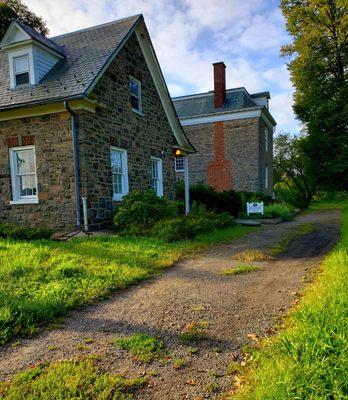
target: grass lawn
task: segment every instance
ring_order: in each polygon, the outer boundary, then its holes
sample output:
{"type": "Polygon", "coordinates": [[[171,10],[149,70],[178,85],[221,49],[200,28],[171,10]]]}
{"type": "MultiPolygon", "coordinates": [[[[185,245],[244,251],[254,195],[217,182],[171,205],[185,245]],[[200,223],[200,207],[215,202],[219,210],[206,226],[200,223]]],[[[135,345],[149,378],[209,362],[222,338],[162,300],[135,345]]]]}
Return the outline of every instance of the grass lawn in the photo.
{"type": "MultiPolygon", "coordinates": [[[[244,382],[238,392],[232,398],[236,400],[251,400],[308,399],[319,400],[330,399],[335,400],[348,398],[348,282],[348,207],[343,212],[342,236],[339,244],[325,259],[322,265],[322,270],[315,282],[306,290],[305,295],[299,305],[291,312],[283,329],[278,336],[266,340],[259,349],[253,352],[253,358],[247,364],[246,369],[236,371],[236,383],[244,382]]],[[[319,209],[320,205],[314,204],[311,209],[319,209]]],[[[324,208],[328,207],[326,203],[324,208]]]]}
{"type": "Polygon", "coordinates": [[[104,298],[113,292],[150,277],[176,262],[182,257],[192,255],[213,244],[234,240],[251,231],[248,227],[237,226],[230,228],[222,229],[199,235],[194,241],[171,243],[149,238],[132,239],[113,236],[71,240],[64,243],[49,241],[26,241],[0,240],[0,345],[17,336],[29,336],[36,332],[40,326],[53,321],[58,317],[66,315],[68,311],[104,298]]]}

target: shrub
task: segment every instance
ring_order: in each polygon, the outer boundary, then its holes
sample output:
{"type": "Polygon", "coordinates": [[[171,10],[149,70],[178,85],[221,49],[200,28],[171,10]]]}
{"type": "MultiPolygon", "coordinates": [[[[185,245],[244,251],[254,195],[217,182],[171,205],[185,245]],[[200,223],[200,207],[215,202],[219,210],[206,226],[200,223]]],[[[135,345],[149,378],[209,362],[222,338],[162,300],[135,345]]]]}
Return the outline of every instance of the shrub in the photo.
{"type": "Polygon", "coordinates": [[[24,240],[48,239],[53,235],[54,230],[49,228],[43,227],[37,227],[21,226],[17,226],[5,223],[0,223],[0,237],[4,238],[8,238],[24,240]]]}
{"type": "Polygon", "coordinates": [[[273,202],[272,197],[261,192],[250,192],[240,191],[242,192],[238,192],[241,198],[242,202],[242,211],[245,212],[246,210],[246,206],[247,202],[251,203],[256,202],[262,202],[266,205],[274,203],[273,202]]]}
{"type": "Polygon", "coordinates": [[[276,203],[272,205],[268,205],[264,207],[264,218],[280,218],[284,221],[286,221],[291,220],[294,214],[294,210],[291,206],[284,204],[276,204],[276,203]]]}
{"type": "MultiPolygon", "coordinates": [[[[226,212],[236,217],[241,210],[242,202],[241,196],[237,192],[232,190],[227,191],[217,192],[214,188],[202,183],[201,183],[190,186],[190,200],[191,204],[195,202],[199,204],[203,204],[208,210],[217,213],[221,213],[226,212]]],[[[181,201],[184,199],[184,186],[181,181],[178,185],[176,193],[177,199],[181,201]]]]}
{"type": "Polygon", "coordinates": [[[122,203],[117,207],[116,214],[114,218],[114,227],[119,233],[134,236],[140,236],[149,234],[151,230],[157,221],[175,217],[177,213],[177,208],[176,204],[165,197],[158,197],[151,189],[146,191],[135,191],[131,192],[124,197],[122,203]]]}
{"type": "Polygon", "coordinates": [[[331,192],[319,192],[312,198],[316,201],[334,202],[347,201],[348,199],[348,191],[335,191],[331,192]]]}
{"type": "Polygon", "coordinates": [[[189,239],[193,239],[198,234],[219,228],[234,226],[236,223],[233,217],[226,213],[220,214],[216,214],[206,211],[204,208],[195,206],[189,215],[185,216],[180,216],[170,219],[157,222],[152,231],[153,236],[170,242],[189,239]]]}

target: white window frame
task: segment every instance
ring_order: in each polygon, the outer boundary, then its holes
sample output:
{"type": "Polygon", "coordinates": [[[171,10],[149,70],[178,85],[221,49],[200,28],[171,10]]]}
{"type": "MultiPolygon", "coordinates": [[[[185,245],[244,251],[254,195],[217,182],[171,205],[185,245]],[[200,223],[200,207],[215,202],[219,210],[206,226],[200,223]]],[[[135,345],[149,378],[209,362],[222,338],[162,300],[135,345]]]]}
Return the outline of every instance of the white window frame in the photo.
{"type": "Polygon", "coordinates": [[[35,146],[22,146],[20,147],[14,147],[9,149],[10,165],[11,176],[12,192],[12,201],[10,201],[10,204],[39,204],[38,189],[38,184],[36,162],[36,155],[35,146]],[[22,151],[25,150],[33,150],[34,154],[35,172],[34,177],[35,175],[36,187],[36,195],[26,196],[21,196],[20,193],[16,161],[15,156],[18,151],[22,151]]]}
{"type": "Polygon", "coordinates": [[[184,172],[185,168],[184,167],[184,156],[180,155],[181,156],[175,156],[174,159],[175,172],[184,172]],[[182,162],[182,168],[178,167],[178,165],[177,161],[179,161],[179,159],[181,164],[182,162]]]}
{"type": "MultiPolygon", "coordinates": [[[[152,180],[156,178],[153,177],[153,167],[152,169],[153,162],[156,162],[158,166],[158,172],[157,185],[157,189],[155,192],[159,197],[163,196],[163,162],[161,158],[155,157],[151,157],[151,182],[152,184],[152,180]]],[[[151,183],[151,188],[153,188],[153,187],[151,183]]]]}
{"type": "Polygon", "coordinates": [[[132,108],[133,111],[139,114],[143,115],[142,108],[142,88],[141,81],[133,76],[129,76],[129,87],[132,80],[138,84],[138,96],[134,96],[131,92],[130,94],[131,98],[132,96],[137,97],[138,101],[139,107],[138,109],[133,107],[132,108]]]}
{"type": "Polygon", "coordinates": [[[269,132],[267,128],[265,128],[264,131],[265,139],[264,137],[265,143],[265,151],[269,151],[269,132]]]}
{"type": "Polygon", "coordinates": [[[123,191],[122,193],[114,193],[113,177],[112,179],[113,201],[121,201],[124,196],[129,192],[129,188],[128,167],[128,159],[127,150],[122,148],[119,148],[114,146],[110,146],[110,157],[111,175],[113,175],[111,161],[111,155],[112,151],[116,151],[121,153],[122,165],[123,168],[124,166],[124,170],[122,173],[121,179],[123,191]]]}
{"type": "Polygon", "coordinates": [[[34,66],[34,61],[33,52],[32,48],[28,48],[28,47],[21,50],[11,52],[8,54],[9,58],[10,70],[10,84],[12,89],[13,89],[27,85],[34,85],[35,83],[34,66]],[[29,83],[21,85],[16,85],[16,79],[15,66],[14,62],[15,58],[21,57],[24,56],[28,56],[29,71],[29,83]]]}
{"type": "Polygon", "coordinates": [[[269,187],[269,167],[267,166],[265,166],[265,189],[268,189],[269,187]]]}

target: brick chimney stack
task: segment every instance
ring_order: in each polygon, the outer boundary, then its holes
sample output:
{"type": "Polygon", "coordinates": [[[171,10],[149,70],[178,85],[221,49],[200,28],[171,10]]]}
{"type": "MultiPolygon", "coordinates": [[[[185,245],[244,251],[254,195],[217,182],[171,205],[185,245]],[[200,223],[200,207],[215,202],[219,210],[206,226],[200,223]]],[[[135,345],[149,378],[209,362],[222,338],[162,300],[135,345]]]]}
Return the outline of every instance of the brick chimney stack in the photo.
{"type": "Polygon", "coordinates": [[[226,84],[225,71],[226,65],[222,62],[218,62],[213,64],[214,70],[214,102],[215,108],[221,108],[223,105],[225,100],[226,94],[226,84]]]}

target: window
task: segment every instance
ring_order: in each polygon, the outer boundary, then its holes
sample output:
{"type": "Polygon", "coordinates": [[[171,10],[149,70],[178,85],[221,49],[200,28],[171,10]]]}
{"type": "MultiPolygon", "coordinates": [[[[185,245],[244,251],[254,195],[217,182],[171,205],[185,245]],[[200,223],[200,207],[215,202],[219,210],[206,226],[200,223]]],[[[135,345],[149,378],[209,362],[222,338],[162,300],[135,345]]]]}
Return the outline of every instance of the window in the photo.
{"type": "Polygon", "coordinates": [[[163,188],[162,167],[162,159],[153,157],[151,157],[151,165],[152,173],[151,178],[152,187],[155,192],[158,196],[162,196],[163,194],[163,188]]]}
{"type": "Polygon", "coordinates": [[[112,178],[113,196],[113,200],[118,201],[122,200],[123,196],[128,193],[128,177],[127,158],[127,154],[126,150],[117,148],[110,148],[111,166],[112,178]]]}
{"type": "Polygon", "coordinates": [[[184,170],[184,160],[183,156],[177,156],[174,158],[175,166],[175,172],[183,172],[184,170]]]}
{"type": "Polygon", "coordinates": [[[31,146],[25,146],[27,147],[10,148],[10,159],[13,199],[12,204],[19,203],[38,203],[38,188],[36,170],[35,147],[31,146]]]}
{"type": "Polygon", "coordinates": [[[268,151],[269,147],[269,133],[267,128],[266,127],[264,131],[265,139],[265,151],[268,151]]]}
{"type": "Polygon", "coordinates": [[[131,101],[131,105],[133,110],[140,112],[142,111],[141,96],[141,83],[138,79],[131,77],[130,80],[131,101]]]}
{"type": "Polygon", "coordinates": [[[15,84],[16,86],[25,84],[29,83],[29,56],[27,55],[21,55],[23,56],[14,57],[13,60],[14,75],[15,79],[15,84]]]}
{"type": "Polygon", "coordinates": [[[265,189],[268,189],[269,185],[269,169],[267,165],[265,168],[265,189]]]}

